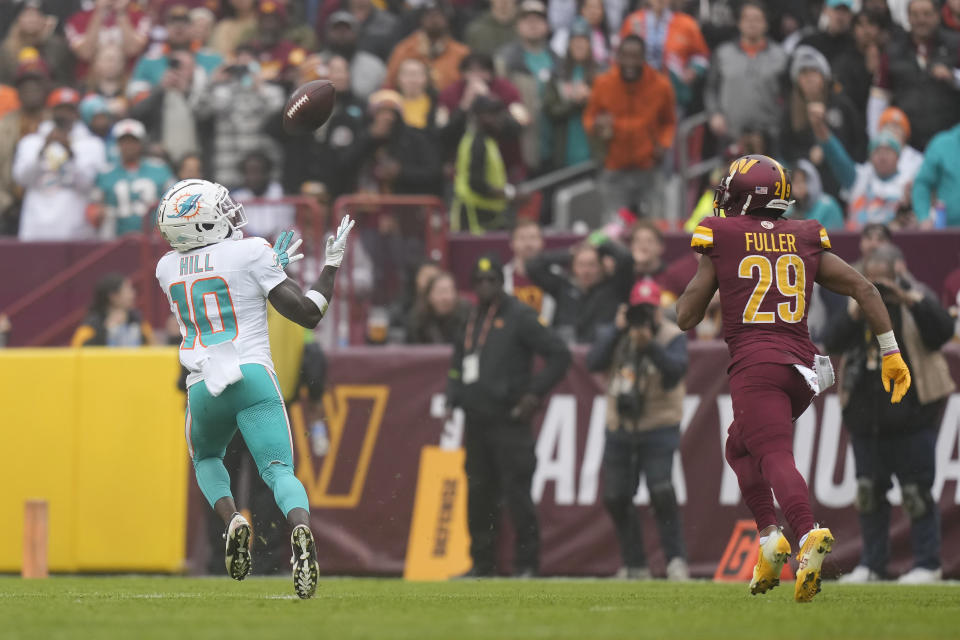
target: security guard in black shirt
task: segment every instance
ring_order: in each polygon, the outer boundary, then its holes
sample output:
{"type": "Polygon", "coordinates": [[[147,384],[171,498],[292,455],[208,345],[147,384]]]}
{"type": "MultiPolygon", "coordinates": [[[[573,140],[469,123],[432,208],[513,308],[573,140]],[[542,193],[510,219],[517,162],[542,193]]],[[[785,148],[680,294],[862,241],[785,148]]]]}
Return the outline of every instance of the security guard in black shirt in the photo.
{"type": "Polygon", "coordinates": [[[461,407],[465,414],[465,469],[468,480],[468,524],[471,537],[472,576],[492,576],[496,569],[495,551],[501,498],[509,510],[516,534],[514,575],[534,576],[539,570],[539,530],[531,494],[531,483],[536,464],[531,421],[543,398],[565,374],[571,358],[568,348],[554,333],[542,325],[533,309],[503,292],[504,276],[499,260],[484,256],[477,262],[473,274],[473,282],[478,304],[471,312],[461,337],[456,342],[448,381],[447,408],[461,407]],[[536,375],[532,372],[534,355],[541,355],[546,365],[536,375]]]}

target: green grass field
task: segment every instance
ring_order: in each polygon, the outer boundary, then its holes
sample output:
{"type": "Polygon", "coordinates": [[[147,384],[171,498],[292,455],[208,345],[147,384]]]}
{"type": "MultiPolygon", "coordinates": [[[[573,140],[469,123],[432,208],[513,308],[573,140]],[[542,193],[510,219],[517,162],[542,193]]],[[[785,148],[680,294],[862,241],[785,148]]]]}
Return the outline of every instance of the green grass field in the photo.
{"type": "Polygon", "coordinates": [[[824,638],[957,638],[960,634],[960,586],[906,587],[887,585],[854,587],[828,584],[813,603],[801,606],[792,602],[792,585],[783,585],[766,596],[750,597],[744,585],[586,580],[504,580],[414,583],[385,579],[331,579],[321,582],[316,599],[301,602],[293,596],[289,580],[254,578],[238,584],[225,578],[93,577],[62,577],[32,581],[0,577],[0,638],[54,639],[119,638],[228,638],[235,639],[366,638],[454,639],[485,638],[575,638],[579,640],[614,638],[801,638],[816,640],[824,638]]]}

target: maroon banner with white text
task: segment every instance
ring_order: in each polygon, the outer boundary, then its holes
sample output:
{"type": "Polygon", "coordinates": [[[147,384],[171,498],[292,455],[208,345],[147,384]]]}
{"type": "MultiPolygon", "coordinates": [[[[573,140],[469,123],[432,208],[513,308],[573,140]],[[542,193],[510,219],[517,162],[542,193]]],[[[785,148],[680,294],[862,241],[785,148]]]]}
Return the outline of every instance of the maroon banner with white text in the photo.
{"type": "MultiPolygon", "coordinates": [[[[443,423],[443,396],[450,351],[443,347],[390,348],[362,347],[331,352],[326,411],[332,446],[323,459],[313,456],[300,407],[292,409],[298,474],[308,490],[324,573],[402,575],[422,447],[429,444],[456,449],[462,438],[462,415],[443,423]]],[[[554,391],[535,420],[538,464],[531,489],[540,516],[542,543],[541,571],[546,575],[611,575],[619,566],[618,546],[611,523],[603,507],[600,470],[604,438],[604,402],[601,379],[587,371],[580,351],[565,379],[554,391]]],[[[683,515],[685,539],[693,575],[708,578],[714,574],[737,520],[751,517],[740,498],[735,476],[723,460],[723,444],[732,413],[725,372],[728,362],[725,344],[691,343],[681,447],[673,477],[683,515]]],[[[859,559],[860,537],[854,502],[856,487],[853,459],[835,392],[820,398],[797,422],[794,451],[799,468],[809,484],[816,519],[833,530],[838,541],[826,567],[827,575],[850,570],[859,559]]],[[[942,509],[943,566],[945,575],[960,578],[960,393],[949,398],[941,423],[937,448],[937,474],[933,492],[942,509]]],[[[899,507],[893,508],[890,572],[895,575],[910,569],[909,520],[899,507]]],[[[645,543],[651,568],[662,573],[664,565],[644,483],[635,498],[643,517],[645,543]]],[[[206,549],[198,518],[206,517],[193,489],[189,550],[191,567],[202,567],[206,549]]],[[[952,346],[947,353],[953,378],[960,381],[960,351],[952,346]]],[[[502,569],[509,568],[509,529],[504,529],[502,569]]],[[[899,506],[899,489],[890,493],[891,502],[899,506]]]]}

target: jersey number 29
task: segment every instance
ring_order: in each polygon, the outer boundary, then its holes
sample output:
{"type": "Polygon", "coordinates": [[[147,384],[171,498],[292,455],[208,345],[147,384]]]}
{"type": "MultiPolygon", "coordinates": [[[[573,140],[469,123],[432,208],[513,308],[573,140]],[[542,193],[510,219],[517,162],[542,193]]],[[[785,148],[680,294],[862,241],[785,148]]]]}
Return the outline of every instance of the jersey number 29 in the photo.
{"type": "Polygon", "coordinates": [[[802,259],[794,254],[784,254],[777,259],[775,268],[767,257],[760,255],[748,255],[741,260],[738,274],[740,278],[754,279],[754,271],[758,272],[759,278],[743,312],[742,319],[743,323],[775,323],[775,314],[771,311],[760,312],[759,308],[773,281],[782,296],[795,299],[781,302],[777,305],[776,315],[786,323],[798,323],[802,321],[805,311],[805,267],[802,259]]]}
{"type": "Polygon", "coordinates": [[[237,319],[227,283],[222,277],[209,277],[194,281],[190,288],[190,295],[188,299],[185,281],[170,285],[170,297],[176,306],[180,324],[186,328],[181,349],[193,349],[198,335],[202,346],[207,347],[234,339],[238,336],[237,319]],[[214,325],[209,312],[215,306],[216,311],[215,318],[219,319],[219,326],[214,325]]]}

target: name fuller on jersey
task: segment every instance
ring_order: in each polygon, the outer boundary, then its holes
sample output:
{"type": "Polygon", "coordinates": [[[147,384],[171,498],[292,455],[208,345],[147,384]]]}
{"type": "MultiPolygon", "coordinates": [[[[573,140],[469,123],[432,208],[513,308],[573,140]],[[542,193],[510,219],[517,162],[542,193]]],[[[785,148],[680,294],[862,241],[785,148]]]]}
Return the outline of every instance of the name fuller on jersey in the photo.
{"type": "Polygon", "coordinates": [[[199,255],[185,256],[180,259],[180,276],[183,276],[213,271],[214,267],[210,263],[210,254],[203,254],[205,258],[204,266],[201,266],[200,261],[201,256],[199,255]]]}
{"type": "Polygon", "coordinates": [[[747,253],[752,251],[759,252],[795,253],[797,252],[795,235],[788,233],[777,233],[745,232],[745,244],[747,253]]]}

